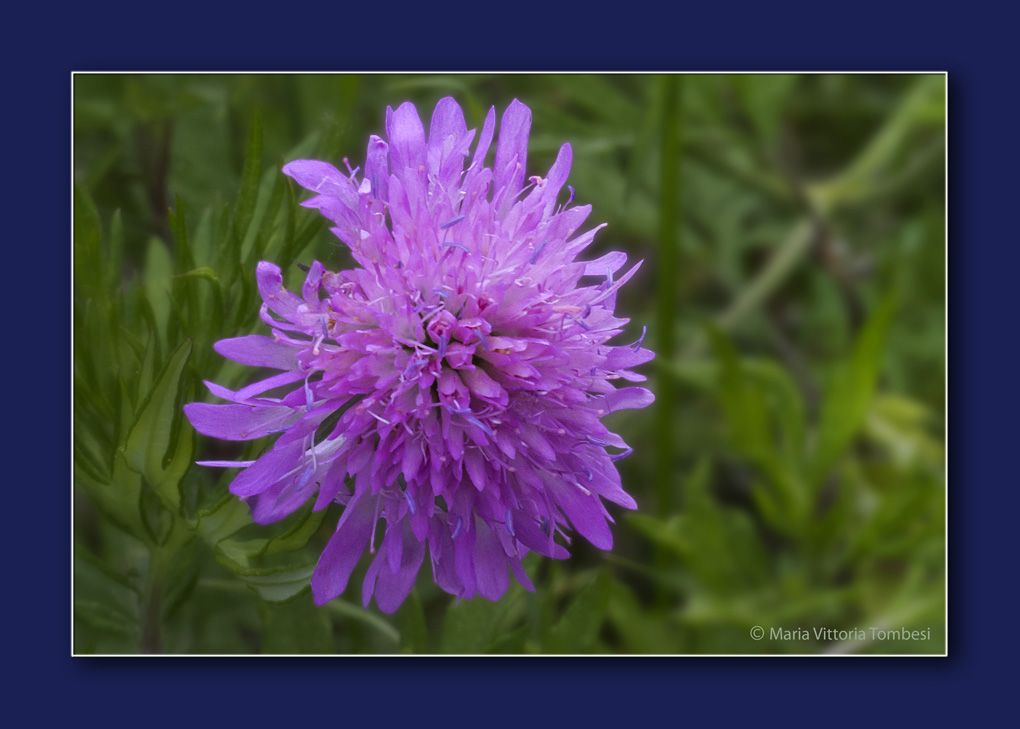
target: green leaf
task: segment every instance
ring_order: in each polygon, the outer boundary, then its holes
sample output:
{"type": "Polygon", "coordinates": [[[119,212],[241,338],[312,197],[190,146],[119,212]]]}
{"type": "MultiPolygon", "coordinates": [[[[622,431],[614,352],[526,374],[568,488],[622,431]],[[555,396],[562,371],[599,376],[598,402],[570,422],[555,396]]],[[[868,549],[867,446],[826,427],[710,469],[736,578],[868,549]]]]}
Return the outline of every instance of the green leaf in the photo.
{"type": "Polygon", "coordinates": [[[232,494],[228,493],[220,502],[211,508],[200,512],[196,530],[200,537],[209,544],[214,546],[236,533],[244,527],[252,523],[249,506],[232,494]]]}
{"type": "Polygon", "coordinates": [[[197,583],[199,574],[198,543],[192,536],[188,535],[187,540],[175,550],[166,575],[166,579],[161,605],[162,617],[164,621],[173,617],[176,612],[190,597],[197,583]]]}
{"type": "Polygon", "coordinates": [[[263,553],[269,555],[281,552],[293,551],[304,547],[317,532],[327,513],[326,509],[313,511],[310,503],[305,507],[306,511],[305,518],[299,520],[293,529],[275,538],[270,539],[263,553]]]}
{"type": "Polygon", "coordinates": [[[860,428],[870,408],[879,372],[885,339],[896,305],[896,296],[894,292],[881,301],[869,318],[857,340],[848,362],[840,364],[833,376],[823,402],[820,418],[818,437],[809,472],[810,481],[817,486],[825,479],[835,462],[850,443],[860,428]]]}
{"type": "Polygon", "coordinates": [[[167,332],[171,309],[172,261],[166,246],[158,237],[153,236],[149,239],[143,276],[143,283],[145,295],[152,310],[157,326],[160,339],[166,343],[167,332]]]}
{"type": "Polygon", "coordinates": [[[253,114],[247,145],[241,182],[234,212],[234,233],[239,241],[244,241],[254,213],[258,194],[262,168],[263,142],[263,134],[261,113],[256,109],[253,114]]]}
{"type": "Polygon", "coordinates": [[[124,231],[121,212],[119,208],[113,214],[110,225],[108,261],[105,268],[108,277],[106,282],[111,298],[115,296],[121,285],[123,270],[124,231]]]}
{"type": "Polygon", "coordinates": [[[310,579],[316,565],[312,564],[291,569],[287,569],[263,574],[245,574],[241,576],[245,583],[259,595],[264,600],[272,602],[284,602],[293,598],[310,586],[310,579]]]}
{"type": "Polygon", "coordinates": [[[482,654],[497,638],[499,624],[503,611],[499,603],[493,603],[479,597],[471,600],[461,600],[447,609],[443,630],[442,648],[444,653],[467,654],[482,654]]]}
{"type": "Polygon", "coordinates": [[[784,106],[796,84],[799,76],[784,74],[750,76],[738,75],[728,77],[736,91],[757,131],[762,143],[770,147],[775,145],[780,131],[784,106]]]}
{"type": "Polygon", "coordinates": [[[129,469],[124,460],[119,454],[113,459],[112,474],[108,479],[90,469],[80,460],[76,450],[74,466],[74,481],[76,486],[81,488],[95,507],[108,517],[111,521],[121,529],[143,541],[147,541],[148,535],[142,523],[140,504],[142,489],[142,480],[140,476],[129,469]]]}
{"type": "Polygon", "coordinates": [[[192,349],[192,340],[186,340],[169,359],[130,433],[124,451],[125,458],[132,469],[142,474],[155,490],[167,507],[176,513],[180,506],[180,482],[191,463],[193,444],[192,430],[181,428],[182,411],[181,404],[184,393],[184,370],[192,349]]]}
{"type": "Polygon", "coordinates": [[[73,228],[74,274],[76,294],[84,299],[100,297],[104,292],[101,284],[105,280],[102,251],[102,236],[99,216],[91,197],[82,187],[75,185],[73,189],[73,204],[74,224],[73,228]]]}
{"type": "Polygon", "coordinates": [[[593,648],[605,617],[611,582],[607,570],[600,570],[589,584],[582,588],[550,632],[547,646],[548,652],[559,653],[587,653],[593,648]]]}
{"type": "Polygon", "coordinates": [[[443,626],[442,649],[443,653],[474,654],[488,653],[499,638],[517,622],[515,618],[523,609],[522,588],[513,583],[504,596],[494,603],[480,597],[470,600],[462,600],[448,608],[443,626]]]}
{"type": "Polygon", "coordinates": [[[413,589],[398,611],[397,617],[399,621],[400,631],[400,650],[405,653],[424,654],[428,652],[428,631],[422,602],[417,590],[413,589]]]}
{"type": "Polygon", "coordinates": [[[73,582],[74,586],[74,615],[76,620],[81,620],[100,632],[133,637],[139,635],[139,623],[141,611],[139,591],[133,584],[81,545],[76,543],[74,550],[73,582]]]}
{"type": "Polygon", "coordinates": [[[297,599],[278,604],[270,603],[265,604],[263,610],[263,642],[261,652],[265,654],[329,654],[334,652],[333,633],[332,624],[328,612],[315,605],[310,594],[306,594],[297,599]]]}

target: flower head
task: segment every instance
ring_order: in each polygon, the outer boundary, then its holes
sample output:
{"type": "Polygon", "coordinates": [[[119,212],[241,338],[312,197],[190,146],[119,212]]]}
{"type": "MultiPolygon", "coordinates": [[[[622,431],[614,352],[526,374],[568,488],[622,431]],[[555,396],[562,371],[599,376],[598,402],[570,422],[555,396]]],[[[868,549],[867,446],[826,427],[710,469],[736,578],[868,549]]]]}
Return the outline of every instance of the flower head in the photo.
{"type": "Polygon", "coordinates": [[[575,236],[591,207],[557,203],[571,163],[571,147],[564,144],[547,176],[524,178],[531,111],[515,99],[503,116],[492,169],[483,165],[495,131],[495,110],[489,112],[475,146],[459,105],[449,97],[437,103],[428,136],[410,102],[386,113],[387,141],[371,136],[363,173],[312,160],[291,161],[282,170],[316,195],[302,204],[317,209],[336,225],[331,229],[349,248],[357,267],[333,274],[314,261],[299,295],[284,289],[280,268],[264,261],[256,269],[262,316],[273,337],[255,335],[218,341],[217,352],[242,364],[277,369],[280,373],[235,392],[207,382],[211,391],[231,404],[188,404],[185,412],[198,431],[215,437],[242,441],[282,432],[271,449],[253,462],[208,462],[204,465],[243,467],[229,489],[250,504],[257,523],[278,521],[314,497],[316,510],[336,501],[345,508],[310,580],[319,605],[341,594],[366,547],[373,556],[364,581],[363,600],[391,613],[404,601],[427,554],[436,584],[457,597],[498,599],[509,585],[508,568],[527,589],[532,588],[520,560],[529,550],[563,559],[570,527],[599,548],[611,548],[610,518],[602,499],[630,509],[637,505],[623,489],[614,461],[631,451],[600,419],[613,411],[647,406],[654,398],[644,387],[615,387],[613,380],[643,381],[628,369],[654,357],[641,343],[609,345],[628,320],[614,317],[615,294],[639,266],[617,276],[627,256],[617,251],[593,261],[576,261],[601,226],[575,236]],[[283,398],[262,396],[282,386],[292,388],[283,398]],[[385,519],[385,531],[377,538],[377,520],[385,519]]]}

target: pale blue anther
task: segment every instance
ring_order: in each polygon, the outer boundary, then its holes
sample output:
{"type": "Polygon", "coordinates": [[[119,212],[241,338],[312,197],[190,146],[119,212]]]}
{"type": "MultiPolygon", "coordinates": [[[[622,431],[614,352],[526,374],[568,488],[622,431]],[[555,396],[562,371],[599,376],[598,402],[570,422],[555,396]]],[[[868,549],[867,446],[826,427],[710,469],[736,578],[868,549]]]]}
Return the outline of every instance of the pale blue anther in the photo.
{"type": "Polygon", "coordinates": [[[417,512],[416,504],[412,496],[409,491],[405,490],[404,493],[405,501],[406,501],[411,515],[415,516],[417,512]]]}
{"type": "Polygon", "coordinates": [[[628,456],[633,452],[633,448],[628,448],[621,453],[610,456],[610,459],[615,462],[628,456]]]}
{"type": "Polygon", "coordinates": [[[540,517],[541,530],[547,537],[551,536],[551,523],[549,519],[545,516],[540,517]]]}
{"type": "Polygon", "coordinates": [[[598,446],[607,447],[613,445],[608,441],[594,437],[590,435],[586,435],[586,439],[593,444],[598,446]]]}
{"type": "Polygon", "coordinates": [[[459,215],[446,221],[440,225],[440,229],[445,229],[449,228],[463,220],[467,216],[463,215],[459,215]]]}
{"type": "Polygon", "coordinates": [[[593,474],[590,469],[586,465],[582,465],[582,471],[587,477],[588,482],[593,480],[593,474]]]}
{"type": "Polygon", "coordinates": [[[438,356],[441,358],[445,357],[447,350],[447,335],[443,334],[440,338],[438,346],[438,356]]]}
{"type": "Polygon", "coordinates": [[[631,346],[635,351],[639,351],[642,345],[646,335],[647,331],[647,326],[643,326],[642,336],[631,346]]]}
{"type": "Polygon", "coordinates": [[[308,467],[302,474],[297,483],[295,489],[299,491],[305,487],[311,479],[314,474],[315,470],[313,467],[308,467]]]}
{"type": "Polygon", "coordinates": [[[574,318],[574,321],[579,325],[586,331],[590,331],[591,327],[584,322],[584,321],[580,319],[574,318]]]}
{"type": "Polygon", "coordinates": [[[511,537],[517,537],[514,530],[512,513],[508,508],[505,513],[505,522],[504,524],[507,531],[511,537]]]}
{"type": "Polygon", "coordinates": [[[440,288],[433,288],[432,293],[444,299],[450,296],[448,292],[440,288]]]}
{"type": "Polygon", "coordinates": [[[489,351],[489,348],[487,340],[485,336],[481,331],[475,330],[475,332],[481,343],[485,351],[489,351]]]}
{"type": "Polygon", "coordinates": [[[564,207],[568,206],[574,199],[575,195],[575,191],[573,187],[567,184],[568,191],[569,189],[570,194],[568,199],[564,205],[564,207]]]}
{"type": "Polygon", "coordinates": [[[583,311],[583,318],[587,318],[590,315],[591,311],[591,307],[589,304],[585,304],[583,311]]]}
{"type": "Polygon", "coordinates": [[[454,528],[451,534],[451,539],[456,539],[460,532],[463,526],[463,517],[458,514],[454,528]]]}
{"type": "Polygon", "coordinates": [[[530,259],[530,264],[535,264],[544,247],[548,241],[548,238],[542,240],[533,253],[530,259]]]}
{"type": "Polygon", "coordinates": [[[454,242],[445,242],[442,246],[449,247],[455,247],[460,249],[467,253],[470,253],[470,250],[464,245],[460,243],[454,242]]]}
{"type": "Polygon", "coordinates": [[[471,423],[483,430],[486,434],[491,435],[493,434],[492,430],[474,416],[469,416],[465,419],[471,423]]]}

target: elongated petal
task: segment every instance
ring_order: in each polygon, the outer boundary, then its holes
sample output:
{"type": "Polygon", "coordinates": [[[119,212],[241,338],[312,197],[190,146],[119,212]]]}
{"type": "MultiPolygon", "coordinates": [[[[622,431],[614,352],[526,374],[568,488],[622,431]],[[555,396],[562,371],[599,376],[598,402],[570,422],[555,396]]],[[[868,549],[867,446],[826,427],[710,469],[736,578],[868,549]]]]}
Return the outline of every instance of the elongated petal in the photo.
{"type": "Polygon", "coordinates": [[[288,370],[296,368],[296,357],[297,349],[290,345],[259,334],[229,339],[225,339],[215,343],[213,348],[221,355],[242,364],[259,367],[267,367],[277,369],[288,370]]]}
{"type": "Polygon", "coordinates": [[[185,413],[196,430],[204,435],[221,439],[242,441],[255,439],[285,429],[288,418],[294,413],[289,407],[255,407],[237,404],[218,404],[192,403],[184,406],[185,413]]]}
{"type": "Polygon", "coordinates": [[[413,104],[405,101],[394,113],[388,110],[386,124],[390,147],[389,152],[392,167],[395,172],[404,168],[423,166],[426,161],[426,149],[424,128],[413,104]]]}
{"type": "Polygon", "coordinates": [[[348,504],[334,534],[324,549],[311,579],[312,590],[316,604],[322,605],[342,593],[346,588],[350,575],[364,550],[375,523],[376,507],[375,498],[363,498],[348,504]]]}

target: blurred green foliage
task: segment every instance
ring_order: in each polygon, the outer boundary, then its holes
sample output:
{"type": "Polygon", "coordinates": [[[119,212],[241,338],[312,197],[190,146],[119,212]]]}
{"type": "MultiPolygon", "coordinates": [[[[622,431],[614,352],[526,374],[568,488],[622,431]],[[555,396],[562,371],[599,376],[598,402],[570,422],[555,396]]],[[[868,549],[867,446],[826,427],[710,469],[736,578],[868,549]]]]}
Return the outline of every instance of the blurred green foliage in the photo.
{"type": "Polygon", "coordinates": [[[945,77],[937,75],[83,75],[74,78],[74,649],[76,653],[944,653],[945,649],[945,77]],[[603,553],[575,539],[570,561],[525,560],[537,590],[531,594],[514,584],[500,602],[458,601],[434,587],[425,567],[411,596],[393,617],[361,608],[357,572],[347,593],[320,609],[312,603],[307,581],[340,510],[302,511],[271,527],[253,525],[246,507],[226,491],[232,473],[191,467],[195,459],[246,457],[265,444],[230,445],[197,436],[182,416],[181,403],[207,396],[200,380],[239,384],[250,374],[212,351],[216,340],[260,330],[254,264],[265,257],[284,268],[290,286],[304,277],[294,264],[318,258],[329,268],[347,267],[349,258],[279,167],[298,156],[361,164],[369,133],[382,133],[385,106],[413,100],[424,118],[445,94],[458,98],[473,128],[517,96],[534,111],[528,174],[544,174],[564,140],[575,148],[570,182],[596,222],[608,221],[591,254],[620,249],[648,263],[617,303],[636,337],[645,323],[658,358],[645,368],[658,401],[649,412],[616,414],[611,425],[636,447],[620,465],[624,484],[641,505],[636,514],[614,511],[616,547],[603,553]],[[873,640],[870,628],[930,630],[924,640],[873,640]],[[814,638],[819,628],[865,631],[843,640],[814,638]],[[809,639],[777,639],[771,629],[811,631],[809,639]]]}

